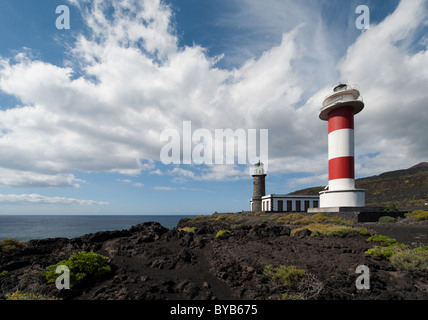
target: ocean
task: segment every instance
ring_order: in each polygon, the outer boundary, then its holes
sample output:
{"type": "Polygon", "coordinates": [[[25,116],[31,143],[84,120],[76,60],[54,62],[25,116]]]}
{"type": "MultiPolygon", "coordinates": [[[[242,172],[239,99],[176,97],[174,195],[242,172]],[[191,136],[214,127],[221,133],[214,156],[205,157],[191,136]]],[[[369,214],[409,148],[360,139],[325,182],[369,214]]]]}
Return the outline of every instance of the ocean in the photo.
{"type": "Polygon", "coordinates": [[[132,226],[140,223],[152,221],[158,222],[166,228],[171,229],[175,227],[180,219],[191,216],[177,215],[0,215],[0,240],[7,238],[13,238],[22,241],[26,241],[34,239],[53,238],[59,237],[70,238],[78,237],[90,233],[95,233],[99,231],[104,231],[128,229],[132,226]]]}

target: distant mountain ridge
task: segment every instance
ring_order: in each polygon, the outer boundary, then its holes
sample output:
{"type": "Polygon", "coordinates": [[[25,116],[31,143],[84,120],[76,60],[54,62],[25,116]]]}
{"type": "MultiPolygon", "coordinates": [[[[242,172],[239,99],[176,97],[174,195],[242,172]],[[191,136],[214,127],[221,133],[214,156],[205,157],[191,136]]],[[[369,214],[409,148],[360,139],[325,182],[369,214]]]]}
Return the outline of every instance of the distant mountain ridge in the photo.
{"type": "MultiPolygon", "coordinates": [[[[396,170],[387,172],[374,176],[357,179],[355,181],[356,188],[366,189],[366,206],[384,206],[391,202],[396,204],[401,208],[409,208],[424,207],[428,209],[423,203],[428,202],[428,162],[421,162],[407,169],[396,170]]],[[[299,190],[289,194],[301,195],[303,194],[312,195],[316,195],[325,188],[321,186],[299,190]]]]}

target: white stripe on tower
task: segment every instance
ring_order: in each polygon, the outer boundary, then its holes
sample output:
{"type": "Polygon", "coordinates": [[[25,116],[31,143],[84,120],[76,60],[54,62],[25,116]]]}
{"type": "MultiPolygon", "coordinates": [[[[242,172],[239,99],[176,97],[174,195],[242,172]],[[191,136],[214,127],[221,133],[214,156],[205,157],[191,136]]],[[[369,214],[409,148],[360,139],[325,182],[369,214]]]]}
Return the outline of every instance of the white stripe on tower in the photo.
{"type": "Polygon", "coordinates": [[[352,107],[348,106],[344,106],[333,110],[328,115],[328,130],[329,176],[329,190],[352,190],[355,188],[354,171],[354,111],[352,107]]]}

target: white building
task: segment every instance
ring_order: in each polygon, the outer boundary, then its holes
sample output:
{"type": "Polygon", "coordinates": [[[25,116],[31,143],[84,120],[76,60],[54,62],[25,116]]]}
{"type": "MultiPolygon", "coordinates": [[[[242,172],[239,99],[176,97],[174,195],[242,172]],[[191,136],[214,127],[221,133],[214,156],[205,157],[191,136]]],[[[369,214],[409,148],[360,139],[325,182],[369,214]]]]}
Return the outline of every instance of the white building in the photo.
{"type": "Polygon", "coordinates": [[[308,208],[315,208],[319,207],[319,195],[293,195],[273,194],[269,194],[262,197],[262,211],[287,212],[302,212],[307,211],[308,208]]]}

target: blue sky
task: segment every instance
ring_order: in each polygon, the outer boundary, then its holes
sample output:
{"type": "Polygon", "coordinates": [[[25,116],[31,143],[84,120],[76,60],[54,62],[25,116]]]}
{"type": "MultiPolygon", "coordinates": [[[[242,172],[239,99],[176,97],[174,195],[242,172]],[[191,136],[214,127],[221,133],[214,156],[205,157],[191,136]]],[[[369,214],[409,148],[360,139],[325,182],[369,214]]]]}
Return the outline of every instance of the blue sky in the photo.
{"type": "Polygon", "coordinates": [[[159,138],[164,130],[176,130],[182,138],[183,121],[191,121],[193,132],[199,128],[214,135],[216,129],[241,129],[249,136],[249,130],[269,130],[267,193],[288,193],[302,188],[327,184],[327,124],[318,118],[318,110],[324,98],[338,82],[358,84],[367,107],[355,119],[356,175],[362,177],[411,166],[428,159],[428,138],[424,129],[428,120],[426,109],[428,74],[427,0],[317,1],[272,0],[264,1],[249,0],[113,1],[57,0],[41,1],[22,0],[0,2],[0,214],[208,214],[215,212],[248,210],[252,192],[251,163],[239,164],[236,156],[234,164],[163,164],[159,156],[166,143],[159,138]],[[70,29],[56,29],[56,9],[58,5],[67,5],[70,10],[70,29]],[[362,3],[370,9],[370,28],[366,30],[356,28],[357,8],[362,3]]]}

